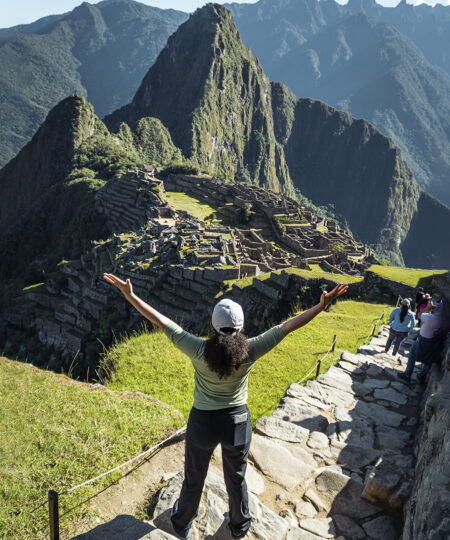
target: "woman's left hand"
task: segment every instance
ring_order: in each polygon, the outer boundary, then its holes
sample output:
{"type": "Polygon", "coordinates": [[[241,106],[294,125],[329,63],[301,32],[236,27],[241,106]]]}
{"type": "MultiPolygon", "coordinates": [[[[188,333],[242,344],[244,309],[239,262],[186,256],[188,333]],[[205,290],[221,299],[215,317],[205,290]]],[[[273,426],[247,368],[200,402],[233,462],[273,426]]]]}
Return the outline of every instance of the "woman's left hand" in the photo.
{"type": "Polygon", "coordinates": [[[332,291],[328,292],[324,291],[321,296],[320,301],[320,305],[324,310],[333,300],[347,292],[348,288],[348,284],[338,284],[332,291]]]}

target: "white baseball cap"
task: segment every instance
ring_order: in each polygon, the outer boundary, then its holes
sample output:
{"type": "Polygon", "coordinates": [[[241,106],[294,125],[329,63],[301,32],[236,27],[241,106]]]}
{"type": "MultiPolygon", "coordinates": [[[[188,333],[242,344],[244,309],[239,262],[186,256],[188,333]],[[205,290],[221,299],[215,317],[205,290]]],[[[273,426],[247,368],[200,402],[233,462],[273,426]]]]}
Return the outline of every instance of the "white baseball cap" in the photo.
{"type": "Polygon", "coordinates": [[[234,335],[242,329],[244,324],[244,316],[242,308],[239,304],[229,299],[224,299],[219,301],[214,308],[212,316],[212,324],[214,328],[219,334],[226,335],[234,335]],[[231,334],[222,331],[221,328],[234,328],[236,331],[231,334]]]}

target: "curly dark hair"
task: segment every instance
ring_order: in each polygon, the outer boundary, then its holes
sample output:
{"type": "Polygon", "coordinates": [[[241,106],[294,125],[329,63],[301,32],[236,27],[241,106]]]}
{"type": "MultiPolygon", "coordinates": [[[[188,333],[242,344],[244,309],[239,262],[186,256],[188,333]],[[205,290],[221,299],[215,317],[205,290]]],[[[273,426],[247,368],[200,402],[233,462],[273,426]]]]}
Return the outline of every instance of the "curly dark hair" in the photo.
{"type": "Polygon", "coordinates": [[[247,338],[243,333],[239,332],[233,335],[222,335],[215,331],[213,335],[205,342],[204,357],[208,367],[218,375],[219,379],[228,378],[233,371],[233,369],[237,370],[245,359],[248,357],[248,342],[247,338]]]}

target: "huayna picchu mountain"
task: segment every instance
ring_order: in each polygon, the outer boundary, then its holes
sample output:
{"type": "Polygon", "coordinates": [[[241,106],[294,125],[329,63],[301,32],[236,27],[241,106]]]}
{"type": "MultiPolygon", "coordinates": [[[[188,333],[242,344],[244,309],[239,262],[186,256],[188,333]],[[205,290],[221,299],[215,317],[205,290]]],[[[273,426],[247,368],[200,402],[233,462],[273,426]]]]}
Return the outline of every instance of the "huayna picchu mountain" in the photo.
{"type": "Polygon", "coordinates": [[[131,103],[105,118],[105,122],[110,129],[117,130],[121,122],[125,122],[135,129],[135,124],[143,117],[157,117],[169,130],[173,140],[187,158],[193,158],[201,167],[223,175],[254,182],[269,188],[292,192],[292,186],[283,156],[283,151],[274,134],[270,82],[264,73],[258,61],[243,44],[229,11],[216,5],[210,4],[199,10],[170,37],[167,44],[145,77],[131,103]]]}
{"type": "Polygon", "coordinates": [[[115,131],[125,122],[133,131],[140,118],[157,116],[170,132],[175,145],[181,148],[184,155],[212,173],[226,175],[290,193],[297,188],[316,204],[334,204],[335,211],[345,217],[352,231],[360,240],[377,246],[380,251],[393,260],[402,261],[399,245],[405,238],[419,198],[419,188],[400,152],[393,142],[364,120],[357,120],[318,101],[297,98],[284,85],[269,82],[258,61],[243,44],[229,11],[222,6],[209,4],[195,12],[170,38],[165,48],[147,74],[131,103],[105,118],[106,126],[115,131]]]}

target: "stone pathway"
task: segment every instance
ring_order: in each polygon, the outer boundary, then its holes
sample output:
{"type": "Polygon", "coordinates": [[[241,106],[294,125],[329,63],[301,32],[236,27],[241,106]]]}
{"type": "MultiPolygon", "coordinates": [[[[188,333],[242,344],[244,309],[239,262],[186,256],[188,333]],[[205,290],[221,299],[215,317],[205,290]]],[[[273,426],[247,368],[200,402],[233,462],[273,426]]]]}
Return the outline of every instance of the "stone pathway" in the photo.
{"type": "MultiPolygon", "coordinates": [[[[314,540],[323,539],[354,540],[398,540],[402,530],[402,507],[410,491],[414,466],[413,441],[421,390],[419,384],[407,385],[395,376],[406,365],[407,353],[403,348],[397,358],[383,352],[389,328],[383,327],[368,345],[360,347],[357,354],[343,352],[339,364],[305,385],[291,384],[277,408],[270,417],[262,417],[257,423],[251,446],[247,478],[250,494],[250,510],[254,520],[247,539],[282,540],[314,540]]],[[[221,468],[220,452],[217,448],[208,474],[199,513],[192,530],[192,540],[215,539],[230,539],[226,527],[228,504],[221,468]]],[[[184,473],[166,471],[165,478],[171,477],[160,493],[148,533],[132,537],[156,540],[174,538],[169,519],[170,509],[178,496],[184,473]]],[[[413,341],[409,338],[404,345],[408,348],[413,341]]]]}

